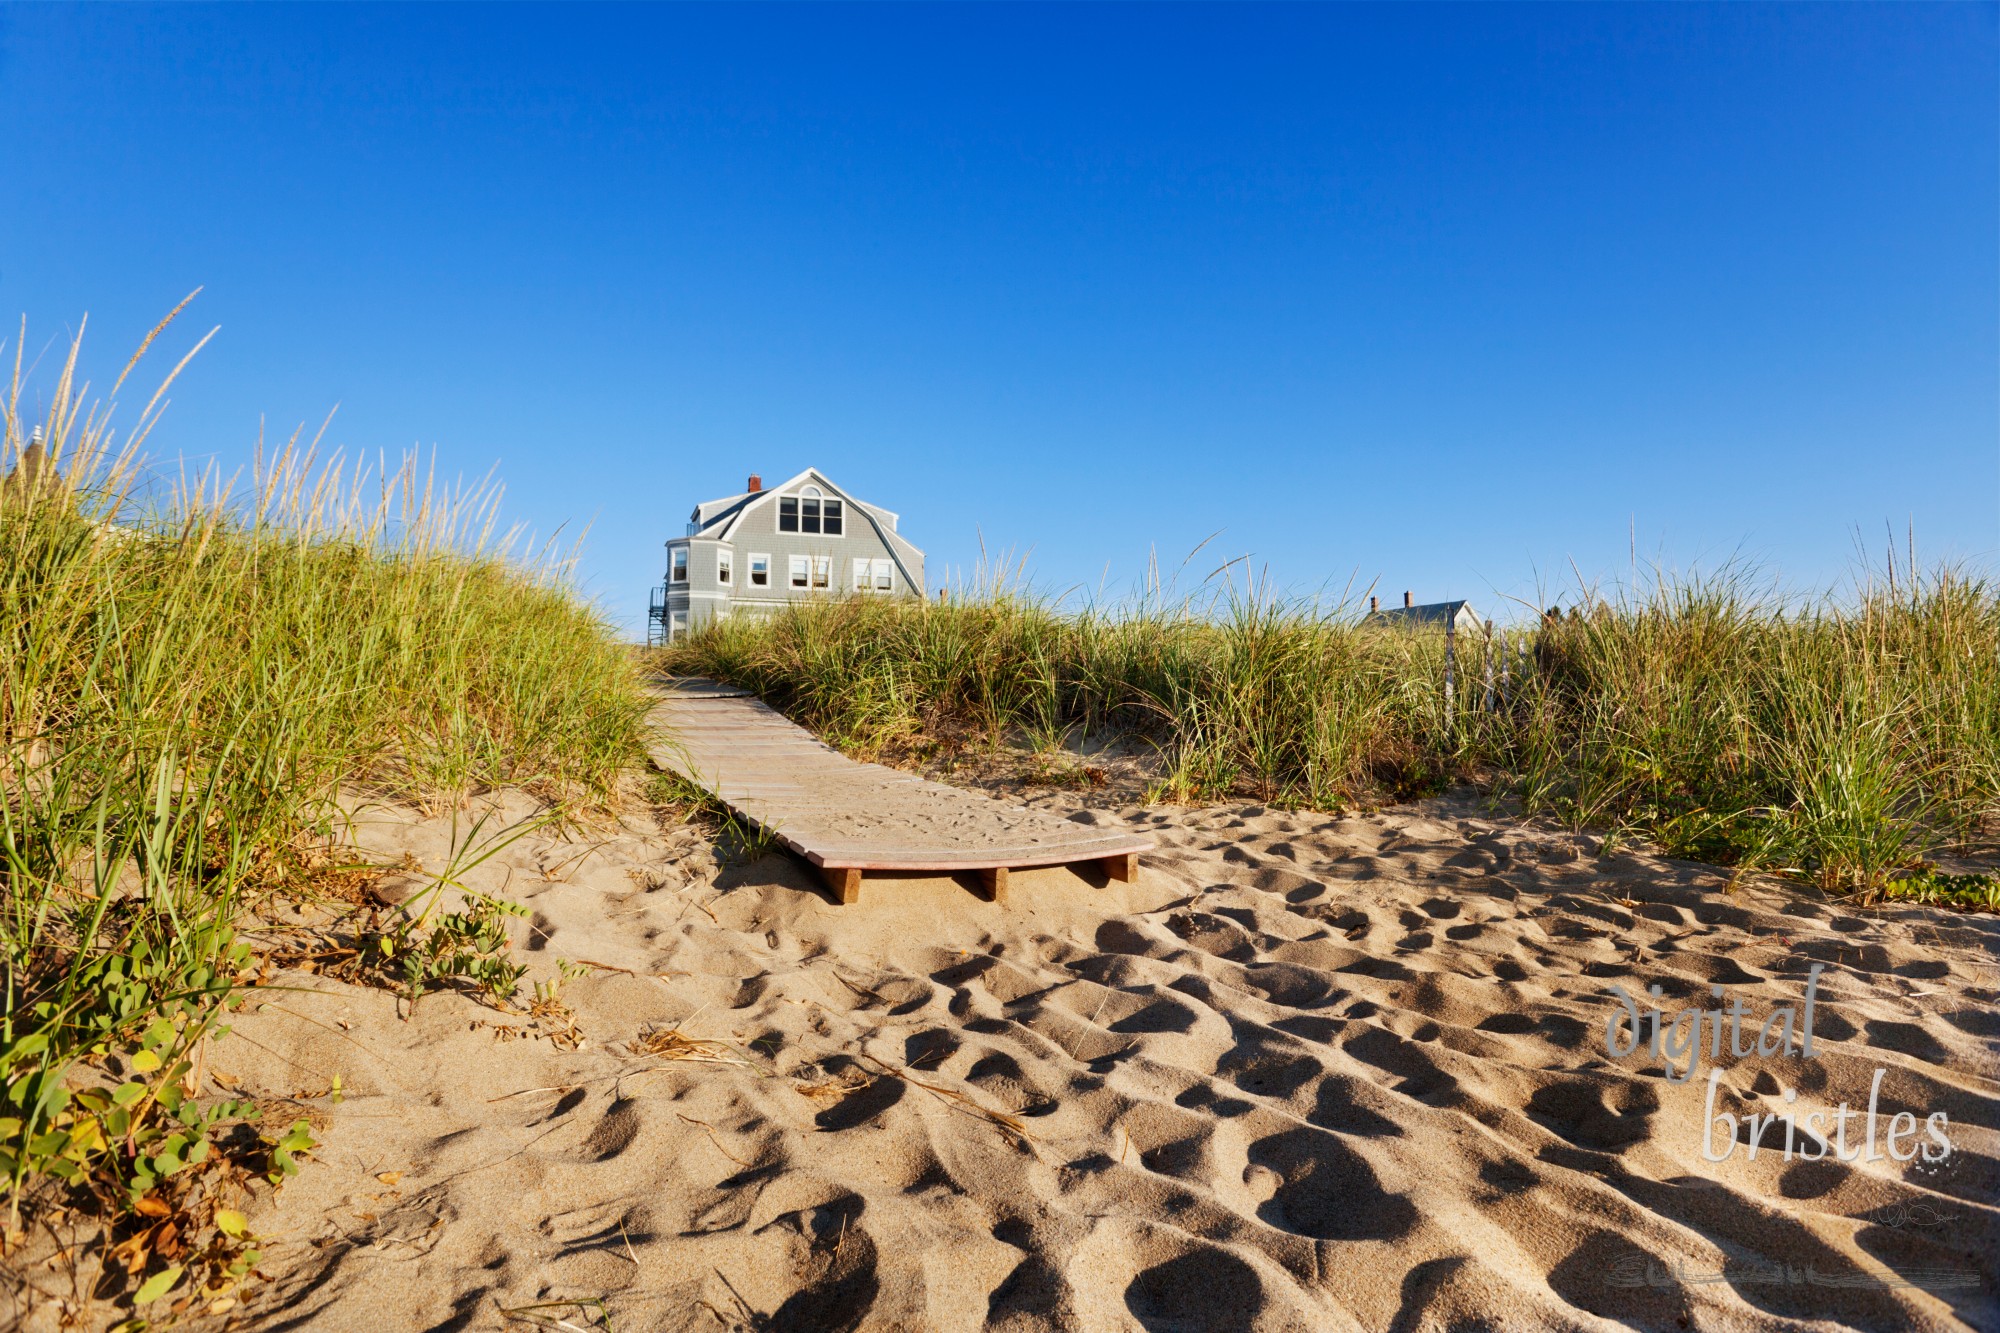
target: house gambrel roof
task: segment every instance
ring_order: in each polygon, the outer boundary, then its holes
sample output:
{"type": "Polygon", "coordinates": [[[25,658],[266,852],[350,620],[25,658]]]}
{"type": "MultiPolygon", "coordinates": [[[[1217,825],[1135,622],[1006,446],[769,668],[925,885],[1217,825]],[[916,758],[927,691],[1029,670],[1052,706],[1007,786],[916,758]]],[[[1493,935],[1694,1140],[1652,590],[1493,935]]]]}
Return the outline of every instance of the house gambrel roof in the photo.
{"type": "Polygon", "coordinates": [[[1398,625],[1408,628],[1438,627],[1455,624],[1462,615],[1470,615],[1475,624],[1478,620],[1477,613],[1472,609],[1468,600],[1457,600],[1374,611],[1365,619],[1369,622],[1398,625]]]}
{"type": "Polygon", "coordinates": [[[718,536],[707,531],[712,526],[733,516],[749,502],[764,492],[742,494],[699,503],[690,517],[690,522],[697,526],[696,536],[718,536]]]}
{"type": "Polygon", "coordinates": [[[778,485],[759,491],[703,502],[696,507],[693,521],[699,527],[694,536],[731,542],[745,515],[758,507],[772,502],[781,494],[808,483],[814,484],[844,502],[849,513],[858,513],[866,519],[896,562],[906,587],[921,589],[922,585],[912,574],[905,553],[921,556],[921,551],[882,521],[880,514],[888,513],[854,497],[815,468],[809,468],[778,485]]]}

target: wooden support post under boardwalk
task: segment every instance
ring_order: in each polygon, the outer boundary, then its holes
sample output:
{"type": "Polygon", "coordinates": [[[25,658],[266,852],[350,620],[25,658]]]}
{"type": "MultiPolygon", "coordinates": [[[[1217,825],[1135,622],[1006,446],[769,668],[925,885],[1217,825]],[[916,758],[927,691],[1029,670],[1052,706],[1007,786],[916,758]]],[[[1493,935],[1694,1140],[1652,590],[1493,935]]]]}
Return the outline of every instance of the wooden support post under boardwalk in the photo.
{"type": "Polygon", "coordinates": [[[1138,854],[1134,852],[1121,854],[1103,858],[1101,863],[1109,879],[1129,883],[1136,879],[1138,870],[1138,854]]]}
{"type": "Polygon", "coordinates": [[[858,899],[862,870],[854,867],[837,868],[821,867],[820,872],[838,902],[844,905],[854,904],[858,899]]]}
{"type": "Polygon", "coordinates": [[[983,868],[978,872],[986,890],[986,895],[990,901],[997,903],[1005,903],[1007,894],[1009,874],[1008,867],[983,868]]]}

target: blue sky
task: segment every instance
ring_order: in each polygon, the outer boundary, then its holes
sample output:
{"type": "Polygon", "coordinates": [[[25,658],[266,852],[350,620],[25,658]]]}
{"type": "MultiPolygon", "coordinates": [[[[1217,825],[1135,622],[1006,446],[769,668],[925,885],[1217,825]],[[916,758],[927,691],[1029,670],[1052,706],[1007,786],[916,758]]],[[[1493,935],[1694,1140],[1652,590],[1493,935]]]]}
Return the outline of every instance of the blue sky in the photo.
{"type": "Polygon", "coordinates": [[[1,9],[0,313],[29,316],[31,358],[89,312],[89,368],[107,385],[147,326],[197,284],[206,291],[152,358],[156,375],[213,324],[222,329],[178,385],[153,455],[247,461],[261,418],[278,434],[340,406],[330,440],[351,450],[433,448],[446,472],[501,472],[509,514],[543,532],[588,530],[586,584],[631,629],[692,502],[816,464],[854,492],[900,511],[934,576],[1013,549],[1044,587],[1130,588],[1156,549],[1167,568],[1217,530],[1193,574],[1245,553],[1283,587],[1471,597],[1486,604],[1586,574],[1623,578],[1632,549],[1680,567],[1742,554],[1805,586],[1842,578],[1857,549],[1913,522],[1922,552],[1994,564],[2000,529],[2000,14],[1994,6],[831,7],[11,8],[1,9]]]}

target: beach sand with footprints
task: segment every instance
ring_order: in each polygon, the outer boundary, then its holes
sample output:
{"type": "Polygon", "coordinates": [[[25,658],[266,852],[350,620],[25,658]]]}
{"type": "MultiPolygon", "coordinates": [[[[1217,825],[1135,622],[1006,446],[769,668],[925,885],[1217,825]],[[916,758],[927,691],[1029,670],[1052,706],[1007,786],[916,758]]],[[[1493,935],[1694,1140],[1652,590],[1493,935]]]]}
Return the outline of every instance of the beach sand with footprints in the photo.
{"type": "MultiPolygon", "coordinates": [[[[1158,840],[1135,884],[1107,883],[1063,869],[1018,873],[1006,907],[949,878],[869,878],[857,905],[837,907],[808,868],[780,853],[732,860],[697,827],[634,816],[615,829],[523,836],[473,871],[467,883],[523,902],[522,955],[546,981],[561,957],[585,968],[540,1017],[437,992],[416,1005],[303,970],[274,975],[208,1055],[212,1077],[319,1122],[317,1160],[250,1215],[268,1243],[262,1327],[333,1330],[515,1328],[501,1312],[624,1329],[1250,1330],[2000,1328],[2000,918],[1906,908],[1861,914],[1767,879],[1748,882],[1492,811],[1471,793],[1342,818],[1250,807],[1148,807],[1074,793],[1041,793],[1034,806],[1158,840]],[[1638,995],[1657,982],[1668,1011],[1742,997],[1754,1018],[1800,1002],[1815,962],[1814,1055],[1708,1059],[1680,1085],[1646,1052],[1606,1053],[1612,984],[1638,995]],[[1876,1104],[1883,1135],[1895,1112],[1949,1117],[1946,1160],[1808,1161],[1764,1121],[1759,1153],[1704,1157],[1706,1076],[1717,1064],[1732,1114],[1876,1104]]],[[[356,825],[369,852],[436,871],[467,825],[377,807],[356,825]]],[[[502,824],[534,813],[518,793],[494,809],[502,824]]]]}

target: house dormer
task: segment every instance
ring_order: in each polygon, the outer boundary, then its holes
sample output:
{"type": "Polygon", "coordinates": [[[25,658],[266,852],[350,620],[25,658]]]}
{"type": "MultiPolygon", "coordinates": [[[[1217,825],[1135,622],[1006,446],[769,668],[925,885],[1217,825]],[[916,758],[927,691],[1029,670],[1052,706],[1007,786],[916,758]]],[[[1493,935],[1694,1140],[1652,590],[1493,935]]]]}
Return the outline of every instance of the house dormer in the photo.
{"type": "Polygon", "coordinates": [[[740,613],[767,614],[795,601],[846,596],[922,596],[925,588],[922,552],[901,536],[896,512],[859,500],[816,469],[810,469],[768,490],[753,473],[744,492],[697,504],[689,515],[684,536],[667,541],[666,582],[655,590],[649,617],[649,640],[672,638],[722,615],[740,613]]]}

